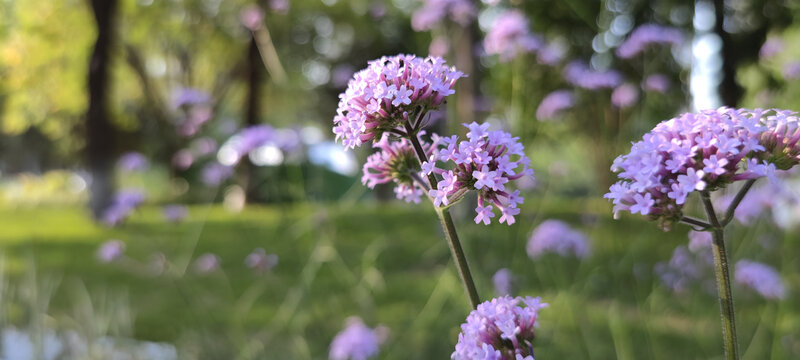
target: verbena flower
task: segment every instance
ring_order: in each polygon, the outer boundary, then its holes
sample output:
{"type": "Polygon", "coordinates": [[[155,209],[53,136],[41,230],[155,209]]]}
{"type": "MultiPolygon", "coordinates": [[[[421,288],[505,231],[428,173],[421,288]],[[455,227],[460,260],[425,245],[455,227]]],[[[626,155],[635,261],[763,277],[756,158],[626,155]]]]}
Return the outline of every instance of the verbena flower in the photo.
{"type": "Polygon", "coordinates": [[[264,273],[269,271],[278,264],[279,257],[275,254],[267,254],[263,248],[257,248],[247,255],[244,261],[246,267],[252,269],[258,273],[264,273]]]}
{"type": "Polygon", "coordinates": [[[504,131],[488,131],[489,123],[479,124],[474,122],[470,124],[462,124],[469,129],[466,140],[459,141],[456,135],[446,138],[439,138],[445,148],[439,149],[437,158],[423,164],[423,172],[427,173],[434,172],[442,176],[442,180],[438,181],[436,188],[428,192],[435,206],[447,206],[460,200],[466,192],[475,189],[478,193],[478,204],[474,221],[488,225],[495,216],[492,209],[496,206],[502,212],[498,222],[512,225],[520,211],[517,205],[523,202],[519,190],[512,191],[506,188],[509,182],[525,176],[533,176],[533,171],[529,166],[530,161],[524,152],[524,148],[517,138],[504,131]],[[436,166],[435,160],[453,164],[454,168],[447,170],[436,166]]]}
{"type": "Polygon", "coordinates": [[[239,19],[243,26],[252,31],[255,31],[262,27],[264,22],[264,12],[259,6],[255,5],[249,5],[242,9],[240,13],[239,19]]]}
{"type": "Polygon", "coordinates": [[[347,324],[344,330],[337,334],[330,345],[329,359],[334,360],[365,360],[378,354],[383,337],[385,337],[386,329],[382,327],[372,329],[366,326],[359,317],[352,317],[347,319],[347,324]]]}
{"type": "Polygon", "coordinates": [[[163,214],[167,221],[174,223],[182,222],[188,215],[188,211],[186,207],[181,205],[173,204],[164,206],[163,210],[163,214]]]}
{"type": "Polygon", "coordinates": [[[452,21],[463,26],[469,25],[477,15],[477,9],[471,1],[467,0],[424,0],[424,5],[412,14],[412,28],[416,31],[424,31],[431,30],[440,24],[443,19],[448,18],[452,21]]]}
{"type": "Polygon", "coordinates": [[[576,60],[571,62],[565,66],[563,73],[565,80],[572,85],[589,90],[597,90],[607,88],[613,88],[621,84],[623,79],[621,74],[614,70],[598,71],[590,69],[585,63],[576,60]]]}
{"type": "Polygon", "coordinates": [[[574,97],[571,91],[565,90],[557,90],[546,95],[539,105],[536,111],[536,117],[540,120],[551,120],[564,110],[571,108],[574,104],[574,97]]]}
{"type": "Polygon", "coordinates": [[[541,302],[541,298],[503,296],[482,303],[468,315],[466,323],[462,324],[457,344],[450,358],[456,360],[504,360],[533,359],[534,355],[533,344],[539,310],[549,305],[541,302]]]}
{"type": "Polygon", "coordinates": [[[142,154],[138,152],[128,152],[119,157],[117,164],[119,168],[125,171],[131,172],[138,171],[142,171],[146,170],[149,166],[149,162],[146,157],[142,154]]]}
{"type": "Polygon", "coordinates": [[[657,44],[668,45],[676,45],[682,43],[684,38],[683,34],[679,29],[672,27],[653,24],[644,24],[634,29],[630,36],[617,48],[616,53],[620,58],[627,59],[631,58],[644,51],[651,45],[657,44]]]}
{"type": "Polygon", "coordinates": [[[513,288],[513,282],[514,276],[510,269],[505,268],[501,268],[493,275],[492,280],[494,287],[495,292],[498,296],[502,296],[511,295],[513,288]]]}
{"type": "Polygon", "coordinates": [[[486,53],[490,55],[498,55],[502,61],[510,61],[520,53],[538,51],[543,45],[543,41],[541,37],[530,32],[528,21],[523,13],[518,10],[508,10],[498,16],[487,33],[483,43],[486,53]]]}
{"type": "Polygon", "coordinates": [[[589,255],[590,249],[586,236],[581,232],[573,229],[566,223],[562,221],[549,219],[543,222],[534,230],[527,244],[526,249],[529,256],[534,259],[538,258],[546,253],[555,253],[563,257],[572,256],[579,258],[584,258],[589,255]]]}
{"type": "Polygon", "coordinates": [[[756,110],[722,108],[698,113],[687,113],[659,124],[639,142],[633,144],[630,153],[617,158],[612,166],[622,180],[611,186],[610,192],[603,196],[613,201],[615,216],[621,211],[641,214],[658,221],[665,228],[682,217],[682,209],[688,195],[694,191],[719,189],[735,181],[767,176],[774,178],[775,169],[789,169],[800,161],[800,131],[797,117],[791,112],[783,110],[756,110]]]}
{"type": "Polygon", "coordinates": [[[416,117],[436,108],[443,103],[446,97],[454,93],[455,82],[465,75],[452,67],[446,66],[443,59],[436,57],[419,58],[415,56],[403,54],[371,61],[368,67],[356,73],[349,83],[345,92],[341,94],[333,129],[337,140],[341,139],[346,148],[354,148],[369,140],[377,140],[385,133],[400,126],[407,120],[415,121],[416,117]]]}
{"type": "Polygon", "coordinates": [[[180,87],[173,90],[171,99],[172,105],[175,109],[185,106],[200,105],[211,103],[211,95],[203,90],[185,87],[180,87]]]}
{"type": "Polygon", "coordinates": [[[689,248],[682,245],[677,247],[674,251],[672,256],[668,262],[660,262],[655,265],[654,269],[663,284],[671,290],[677,293],[684,293],[694,286],[700,285],[713,292],[713,283],[709,276],[714,264],[710,243],[708,247],[693,247],[690,242],[689,248]]]}
{"type": "Polygon", "coordinates": [[[253,125],[245,128],[230,137],[220,148],[218,157],[224,165],[232,166],[238,163],[244,157],[256,150],[265,146],[271,146],[276,148],[281,151],[292,151],[299,147],[300,143],[299,137],[295,131],[288,129],[276,129],[268,125],[253,125]]]}
{"type": "Polygon", "coordinates": [[[229,166],[226,166],[216,162],[211,162],[204,167],[201,172],[201,181],[207,186],[217,186],[229,178],[233,175],[233,167],[229,166]]]}
{"type": "Polygon", "coordinates": [[[643,90],[650,92],[664,93],[668,91],[671,85],[669,80],[666,75],[660,74],[653,74],[644,79],[643,90]]]}
{"type": "MultiPolygon", "coordinates": [[[[418,180],[425,181],[425,176],[421,173],[420,164],[414,149],[410,141],[404,138],[390,142],[388,134],[384,134],[380,140],[372,146],[380,150],[369,156],[363,166],[363,175],[361,179],[361,183],[372,189],[378,184],[394,182],[396,186],[394,190],[397,198],[409,202],[419,203],[425,193],[418,180]]],[[[432,145],[420,139],[423,149],[428,157],[435,156],[438,143],[438,136],[432,145]]]]}
{"type": "Polygon", "coordinates": [[[133,189],[124,189],[117,193],[114,197],[110,206],[106,208],[101,217],[101,221],[110,226],[117,226],[126,220],[134,210],[144,202],[145,197],[143,192],[133,189]]]}
{"type": "Polygon", "coordinates": [[[779,38],[775,37],[769,37],[763,44],[759,51],[759,56],[761,60],[766,60],[772,58],[776,55],[780,54],[784,50],[784,45],[783,41],[779,38]]]}
{"type": "Polygon", "coordinates": [[[96,254],[98,261],[105,263],[109,263],[117,260],[123,256],[125,248],[125,244],[119,240],[113,239],[105,242],[100,246],[96,254]]]}
{"type": "Polygon", "coordinates": [[[611,102],[615,107],[620,108],[626,108],[631,106],[635,104],[639,97],[639,92],[637,88],[631,84],[627,83],[619,86],[620,87],[615,88],[611,95],[611,102]]]}
{"type": "Polygon", "coordinates": [[[196,273],[201,274],[207,274],[212,272],[218,269],[220,264],[220,258],[216,255],[212,253],[204,253],[197,258],[194,262],[194,269],[196,273]]]}
{"type": "Polygon", "coordinates": [[[743,259],[736,263],[735,272],[735,281],[740,284],[757,292],[763,297],[767,299],[784,299],[786,296],[786,287],[778,271],[768,265],[743,259]]]}

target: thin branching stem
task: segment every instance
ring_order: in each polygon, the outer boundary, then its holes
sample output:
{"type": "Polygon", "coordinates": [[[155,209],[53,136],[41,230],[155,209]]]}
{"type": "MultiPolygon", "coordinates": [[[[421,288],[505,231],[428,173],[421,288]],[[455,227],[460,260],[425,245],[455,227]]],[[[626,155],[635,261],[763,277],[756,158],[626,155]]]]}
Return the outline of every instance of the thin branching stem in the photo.
{"type": "Polygon", "coordinates": [[[736,195],[733,200],[729,206],[721,223],[723,227],[732,221],[736,209],[752,186],[755,183],[756,179],[751,179],[746,182],[736,195]]]}
{"type": "Polygon", "coordinates": [[[696,226],[695,230],[698,231],[704,231],[710,228],[711,228],[711,224],[708,223],[702,220],[686,216],[685,216],[680,219],[681,223],[682,222],[692,226],[696,226]]]}

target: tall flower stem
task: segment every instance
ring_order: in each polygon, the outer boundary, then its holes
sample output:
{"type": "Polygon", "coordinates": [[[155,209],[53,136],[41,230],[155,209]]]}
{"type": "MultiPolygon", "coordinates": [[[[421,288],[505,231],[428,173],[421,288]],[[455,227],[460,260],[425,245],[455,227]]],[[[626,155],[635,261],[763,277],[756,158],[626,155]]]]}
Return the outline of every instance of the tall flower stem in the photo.
{"type": "MultiPolygon", "coordinates": [[[[436,212],[446,236],[453,260],[455,261],[459,274],[473,309],[476,309],[480,303],[480,299],[463,249],[451,216],[448,209],[436,207],[436,212]]],[[[422,163],[428,160],[416,134],[407,122],[406,127],[409,134],[408,138],[412,144],[419,161],[422,163]]],[[[435,189],[437,185],[436,179],[432,173],[427,176],[431,189],[435,189]]]]}
{"type": "MultiPolygon", "coordinates": [[[[711,228],[713,239],[712,247],[713,251],[715,267],[715,275],[716,279],[721,312],[721,317],[725,356],[726,360],[739,360],[738,347],[735,324],[735,315],[732,295],[728,260],[724,242],[724,225],[721,224],[717,216],[710,199],[710,195],[708,191],[702,191],[701,195],[711,228]]],[[[748,186],[744,191],[750,190],[748,186]]]]}

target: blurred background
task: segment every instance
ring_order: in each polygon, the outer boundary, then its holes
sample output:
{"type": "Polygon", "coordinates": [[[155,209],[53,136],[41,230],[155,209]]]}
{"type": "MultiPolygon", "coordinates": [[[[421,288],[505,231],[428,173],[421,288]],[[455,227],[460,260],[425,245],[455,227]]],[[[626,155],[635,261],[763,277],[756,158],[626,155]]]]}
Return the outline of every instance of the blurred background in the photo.
{"type": "MultiPolygon", "coordinates": [[[[356,316],[381,335],[378,359],[448,359],[470,308],[430,205],[396,201],[390,185],[370,191],[360,183],[361,164],[372,151],[368,146],[346,152],[330,132],[339,96],[352,76],[371,60],[400,53],[440,56],[466,74],[435,118],[434,132],[464,136],[463,123],[488,122],[521,138],[536,174],[536,181],[521,184],[525,200],[517,225],[474,225],[470,198],[452,210],[483,299],[506,294],[541,297],[552,306],[541,312],[536,345],[536,359],[701,359],[722,358],[716,291],[704,237],[678,225],[667,233],[636,215],[612,219],[611,206],[602,196],[616,177],[609,169],[613,160],[657,123],[685,112],[722,106],[800,110],[800,3],[788,0],[641,1],[359,0],[0,0],[0,349],[1,359],[327,359],[332,339],[356,316]]],[[[728,235],[736,280],[734,291],[744,359],[800,358],[799,259],[800,181],[786,173],[784,185],[762,184],[747,196],[728,235]]],[[[687,211],[701,215],[700,207],[690,201],[687,211]]]]}

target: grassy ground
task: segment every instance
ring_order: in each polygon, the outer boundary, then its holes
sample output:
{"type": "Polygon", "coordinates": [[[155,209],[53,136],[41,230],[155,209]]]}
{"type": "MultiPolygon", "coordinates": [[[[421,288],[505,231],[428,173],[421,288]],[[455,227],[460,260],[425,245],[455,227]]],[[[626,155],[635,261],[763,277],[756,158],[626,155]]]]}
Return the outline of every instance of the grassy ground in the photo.
{"type": "MultiPolygon", "coordinates": [[[[392,330],[379,358],[384,359],[448,359],[469,307],[435,217],[425,206],[361,203],[354,205],[305,205],[253,207],[234,215],[217,206],[191,206],[189,220],[176,226],[163,221],[158,207],[144,207],[119,229],[106,229],[90,224],[83,210],[67,207],[20,208],[0,207],[0,245],[4,254],[7,281],[2,320],[22,327],[41,318],[36,312],[48,314],[42,321],[61,327],[97,325],[94,331],[175,343],[187,357],[209,358],[325,359],[331,338],[341,329],[347,316],[361,316],[371,327],[381,323],[392,330]],[[256,275],[242,265],[244,257],[257,246],[280,256],[280,264],[268,275],[256,275]],[[100,264],[93,256],[99,244],[113,237],[127,244],[126,260],[112,264],[100,264]],[[217,253],[223,261],[221,271],[206,275],[195,274],[189,262],[204,252],[217,253]],[[158,277],[146,269],[147,260],[154,253],[163,252],[170,263],[167,270],[158,277]]],[[[652,272],[655,263],[668,260],[674,247],[685,243],[687,228],[679,227],[666,234],[638,217],[611,220],[609,205],[602,201],[529,200],[518,225],[475,226],[466,205],[457,206],[455,216],[482,298],[492,297],[491,275],[499,268],[508,267],[517,275],[517,295],[540,296],[552,306],[542,311],[536,342],[536,359],[708,359],[721,357],[718,305],[714,296],[698,288],[679,295],[664,288],[652,272]],[[525,243],[533,228],[547,217],[565,220],[592,237],[592,256],[584,261],[548,256],[533,262],[525,253],[525,243]]],[[[784,301],[768,301],[734,287],[741,349],[746,359],[780,359],[800,357],[800,308],[797,301],[800,243],[796,236],[780,233],[764,222],[750,230],[734,227],[730,249],[734,260],[745,257],[769,263],[782,271],[791,293],[784,301]],[[775,239],[773,250],[764,250],[756,239],[767,233],[775,239]]]]}

